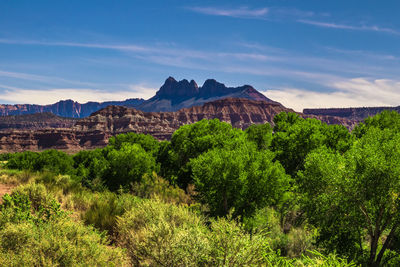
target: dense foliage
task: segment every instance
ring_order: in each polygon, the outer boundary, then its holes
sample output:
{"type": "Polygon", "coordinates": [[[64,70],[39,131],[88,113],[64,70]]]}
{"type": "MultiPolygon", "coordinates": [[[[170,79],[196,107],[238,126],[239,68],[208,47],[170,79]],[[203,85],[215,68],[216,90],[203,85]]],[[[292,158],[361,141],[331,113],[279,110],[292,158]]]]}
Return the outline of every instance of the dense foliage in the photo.
{"type": "Polygon", "coordinates": [[[243,131],[218,120],[203,120],[197,123],[183,126],[174,133],[170,141],[158,141],[149,135],[130,133],[112,137],[107,147],[70,155],[54,150],[5,154],[0,157],[0,184],[18,185],[11,195],[4,195],[0,210],[0,255],[3,265],[23,265],[30,261],[35,265],[110,265],[179,266],[350,266],[356,264],[365,266],[400,265],[400,115],[395,112],[384,112],[361,123],[351,131],[342,126],[325,124],[315,119],[305,119],[294,113],[281,113],[274,118],[274,125],[253,125],[243,131]],[[77,255],[84,257],[80,262],[77,255]]]}

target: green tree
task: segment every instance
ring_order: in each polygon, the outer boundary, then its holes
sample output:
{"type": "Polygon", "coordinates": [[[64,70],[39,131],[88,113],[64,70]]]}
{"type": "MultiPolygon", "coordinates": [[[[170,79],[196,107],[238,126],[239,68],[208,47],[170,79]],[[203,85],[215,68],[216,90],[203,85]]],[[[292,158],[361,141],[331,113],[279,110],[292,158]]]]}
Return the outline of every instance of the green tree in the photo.
{"type": "Polygon", "coordinates": [[[397,132],[400,132],[400,116],[399,112],[386,110],[372,117],[369,117],[362,122],[357,125],[352,132],[352,134],[358,137],[358,138],[363,136],[368,130],[369,128],[374,127],[382,129],[391,129],[397,132]]]}
{"type": "Polygon", "coordinates": [[[304,172],[299,175],[300,188],[305,195],[304,203],[311,222],[320,227],[321,231],[320,240],[342,253],[346,253],[353,257],[360,256],[363,252],[363,242],[367,241],[369,245],[368,266],[377,266],[381,264],[385,254],[396,232],[399,228],[400,220],[400,134],[388,129],[382,129],[370,127],[360,139],[343,155],[326,148],[322,148],[310,154],[307,158],[304,172]]]}
{"type": "Polygon", "coordinates": [[[151,154],[146,152],[139,144],[133,144],[123,143],[120,150],[112,150],[107,156],[107,160],[109,161],[109,165],[108,169],[104,173],[104,180],[107,184],[109,188],[113,190],[117,189],[121,186],[127,186],[134,182],[139,182],[144,174],[150,174],[156,170],[156,166],[155,159],[151,154]]]}
{"type": "Polygon", "coordinates": [[[243,131],[233,128],[229,123],[221,122],[217,119],[209,120],[204,119],[196,123],[182,126],[172,135],[169,158],[166,162],[169,163],[166,167],[162,163],[162,168],[171,167],[171,161],[173,166],[172,168],[175,172],[175,174],[171,174],[177,177],[177,181],[180,186],[185,189],[188,184],[192,182],[191,177],[192,171],[189,163],[190,159],[195,158],[213,148],[229,146],[237,146],[245,140],[243,131]]]}
{"type": "Polygon", "coordinates": [[[334,125],[328,125],[316,119],[304,119],[294,113],[288,113],[282,112],[274,117],[274,133],[270,149],[277,153],[277,158],[284,167],[287,173],[296,178],[297,171],[302,170],[304,166],[304,161],[308,153],[309,153],[313,150],[325,145],[335,150],[342,152],[346,151],[350,146],[352,142],[351,136],[349,132],[344,126],[334,125]]]}
{"type": "Polygon", "coordinates": [[[39,155],[39,153],[35,152],[28,151],[24,152],[18,152],[10,155],[10,156],[6,165],[6,167],[11,169],[30,170],[34,170],[34,164],[36,161],[39,155]]]}
{"type": "Polygon", "coordinates": [[[279,162],[273,161],[274,155],[271,151],[266,150],[262,151],[257,151],[255,145],[248,143],[232,150],[224,148],[216,148],[207,152],[192,160],[191,165],[193,172],[193,178],[198,196],[201,202],[207,204],[210,210],[211,215],[216,216],[222,216],[227,215],[232,208],[234,208],[234,216],[241,215],[249,216],[258,208],[267,205],[271,205],[278,204],[283,194],[289,189],[289,179],[279,162]]]}
{"type": "Polygon", "coordinates": [[[154,154],[157,152],[159,145],[159,141],[157,140],[152,136],[148,134],[141,134],[131,132],[124,134],[120,134],[116,136],[110,137],[108,147],[114,149],[118,150],[122,148],[123,143],[134,144],[139,144],[146,152],[150,152],[154,154]]]}
{"type": "Polygon", "coordinates": [[[73,161],[71,157],[64,152],[55,150],[47,150],[40,153],[27,151],[13,154],[6,165],[7,168],[15,169],[41,171],[45,170],[50,171],[56,173],[60,173],[67,174],[73,173],[73,161]]]}
{"type": "Polygon", "coordinates": [[[247,135],[247,139],[255,143],[257,146],[259,150],[264,149],[268,149],[270,146],[272,139],[272,127],[267,123],[265,124],[253,124],[244,131],[247,135]]]}
{"type": "Polygon", "coordinates": [[[93,189],[100,189],[96,187],[96,181],[101,183],[102,178],[105,176],[105,172],[109,169],[109,161],[105,158],[105,154],[106,154],[104,149],[96,149],[94,150],[87,150],[81,151],[73,156],[74,163],[74,167],[76,170],[76,176],[80,178],[81,183],[86,186],[93,189]]]}

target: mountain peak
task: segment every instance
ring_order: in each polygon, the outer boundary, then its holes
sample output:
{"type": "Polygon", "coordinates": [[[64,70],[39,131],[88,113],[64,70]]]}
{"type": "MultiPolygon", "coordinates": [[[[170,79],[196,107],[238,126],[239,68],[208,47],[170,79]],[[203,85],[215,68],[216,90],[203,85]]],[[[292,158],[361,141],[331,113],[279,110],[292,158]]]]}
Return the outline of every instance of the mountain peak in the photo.
{"type": "Polygon", "coordinates": [[[204,83],[200,90],[200,97],[207,98],[215,96],[219,96],[224,95],[231,93],[231,88],[228,88],[222,83],[217,82],[215,79],[207,79],[204,83]]]}
{"type": "Polygon", "coordinates": [[[168,77],[170,78],[167,78],[163,86],[157,91],[156,96],[162,98],[171,100],[180,99],[178,100],[187,99],[193,97],[195,97],[198,93],[198,87],[195,81],[193,79],[189,84],[189,80],[184,79],[178,82],[172,77],[168,77]]]}
{"type": "Polygon", "coordinates": [[[164,84],[175,83],[177,82],[175,78],[171,76],[169,76],[166,80],[164,84]]]}
{"type": "Polygon", "coordinates": [[[157,92],[155,96],[146,101],[137,108],[144,111],[174,111],[180,108],[203,104],[207,101],[212,101],[218,99],[230,97],[233,98],[244,98],[252,100],[263,101],[271,103],[278,103],[269,99],[264,95],[249,85],[247,85],[236,87],[228,87],[214,79],[207,79],[200,88],[194,80],[189,81],[185,79],[177,82],[173,77],[169,77],[157,92]]]}

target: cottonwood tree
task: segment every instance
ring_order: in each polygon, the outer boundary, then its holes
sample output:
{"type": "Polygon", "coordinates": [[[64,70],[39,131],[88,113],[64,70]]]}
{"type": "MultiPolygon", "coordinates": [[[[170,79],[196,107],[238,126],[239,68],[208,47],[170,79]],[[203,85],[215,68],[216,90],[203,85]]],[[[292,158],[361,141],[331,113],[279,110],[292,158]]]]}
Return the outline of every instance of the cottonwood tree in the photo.
{"type": "Polygon", "coordinates": [[[316,119],[304,119],[294,113],[290,113],[282,112],[274,117],[274,132],[271,146],[271,150],[277,153],[277,158],[285,168],[286,172],[295,178],[298,171],[303,169],[305,159],[310,152],[322,146],[326,146],[335,150],[342,152],[346,151],[350,146],[352,142],[352,138],[348,130],[343,125],[328,125],[316,119]]]}
{"type": "Polygon", "coordinates": [[[209,151],[192,160],[191,161],[192,175],[199,200],[203,203],[208,205],[212,216],[226,216],[233,207],[235,215],[251,216],[256,209],[264,206],[277,204],[289,188],[289,177],[279,162],[273,161],[274,155],[271,151],[266,150],[262,151],[258,151],[253,143],[250,142],[235,149],[217,148],[209,151]]]}
{"type": "Polygon", "coordinates": [[[366,253],[363,248],[366,242],[369,248],[367,264],[371,266],[378,266],[389,259],[384,259],[385,253],[388,249],[400,225],[400,134],[392,130],[369,127],[360,139],[356,141],[352,148],[343,155],[326,148],[322,148],[311,153],[307,158],[305,164],[305,170],[299,174],[299,188],[304,194],[303,202],[310,221],[321,229],[319,241],[328,247],[352,257],[359,257],[366,253]]]}

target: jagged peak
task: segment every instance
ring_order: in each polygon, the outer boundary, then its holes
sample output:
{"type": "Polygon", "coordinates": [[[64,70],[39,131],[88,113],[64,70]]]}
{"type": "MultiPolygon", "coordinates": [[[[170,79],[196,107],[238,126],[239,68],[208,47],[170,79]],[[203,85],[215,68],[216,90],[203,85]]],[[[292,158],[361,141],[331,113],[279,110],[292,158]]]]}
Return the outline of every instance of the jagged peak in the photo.
{"type": "Polygon", "coordinates": [[[219,82],[214,79],[207,79],[204,83],[202,87],[217,86],[221,86],[225,87],[225,85],[224,84],[219,82]]]}
{"type": "Polygon", "coordinates": [[[198,89],[199,88],[197,83],[192,79],[190,82],[190,86],[191,85],[198,89]]]}
{"type": "Polygon", "coordinates": [[[170,76],[166,79],[165,83],[173,82],[177,82],[175,78],[171,76],[170,76]]]}
{"type": "Polygon", "coordinates": [[[187,79],[180,80],[179,82],[174,79],[173,77],[168,77],[163,86],[156,92],[156,96],[165,98],[166,99],[170,99],[172,100],[176,98],[188,98],[195,97],[198,93],[198,87],[195,81],[191,79],[190,83],[187,79]]]}

